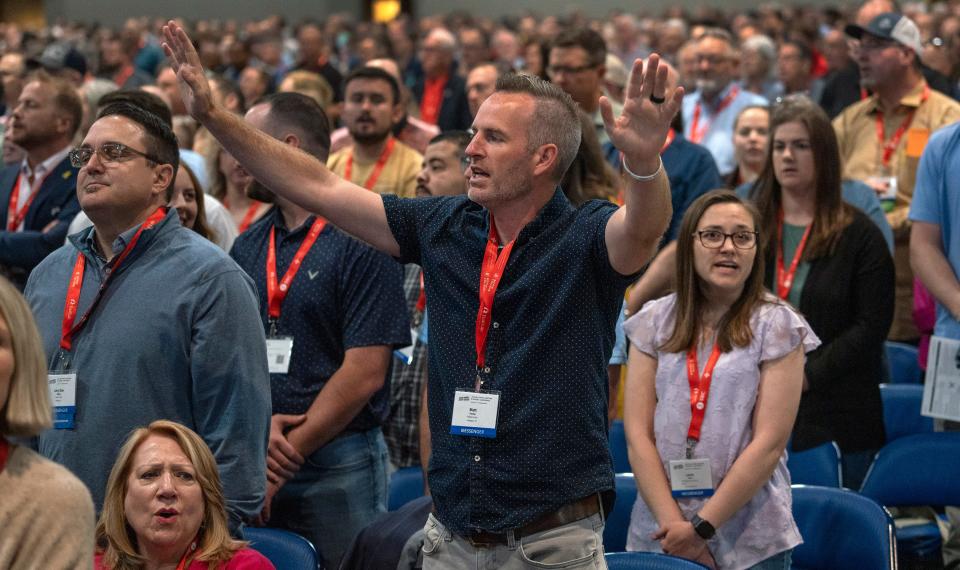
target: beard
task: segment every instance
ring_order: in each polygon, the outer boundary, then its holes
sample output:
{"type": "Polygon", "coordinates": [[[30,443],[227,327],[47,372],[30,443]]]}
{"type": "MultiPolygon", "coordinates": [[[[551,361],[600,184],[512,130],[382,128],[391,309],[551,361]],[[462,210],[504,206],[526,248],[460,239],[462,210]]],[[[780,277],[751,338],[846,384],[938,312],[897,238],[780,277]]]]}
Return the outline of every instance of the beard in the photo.
{"type": "Polygon", "coordinates": [[[245,192],[248,198],[262,202],[269,203],[273,203],[275,199],[275,194],[263,184],[256,180],[253,180],[247,187],[245,192]]]}
{"type": "Polygon", "coordinates": [[[366,145],[378,144],[385,140],[391,133],[391,129],[387,129],[381,132],[363,132],[365,133],[350,132],[350,134],[356,143],[366,145]]]}

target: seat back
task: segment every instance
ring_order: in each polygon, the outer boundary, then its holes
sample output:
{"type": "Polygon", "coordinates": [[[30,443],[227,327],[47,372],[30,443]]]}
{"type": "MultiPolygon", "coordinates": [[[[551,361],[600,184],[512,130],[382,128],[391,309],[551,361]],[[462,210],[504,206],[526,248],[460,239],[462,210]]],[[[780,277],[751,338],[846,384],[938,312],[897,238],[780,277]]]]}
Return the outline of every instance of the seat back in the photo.
{"type": "Polygon", "coordinates": [[[880,388],[883,405],[884,422],[887,444],[901,437],[924,433],[932,433],[934,429],[933,419],[921,415],[923,384],[881,384],[880,388]]]}
{"type": "Polygon", "coordinates": [[[904,436],[885,445],[877,454],[864,480],[860,493],[886,506],[904,506],[925,505],[940,506],[960,504],[960,485],[956,485],[960,477],[960,432],[941,432],[904,436]]]}
{"type": "Polygon", "coordinates": [[[886,341],[885,346],[886,354],[890,369],[891,383],[902,384],[900,383],[923,384],[923,374],[919,366],[918,355],[918,351],[916,347],[908,344],[890,341],[886,341]]]}
{"type": "Polygon", "coordinates": [[[838,488],[842,486],[840,459],[840,450],[836,443],[831,441],[816,447],[799,452],[789,451],[787,464],[792,484],[812,485],[838,488]]]}
{"type": "Polygon", "coordinates": [[[268,559],[279,570],[316,570],[320,565],[320,558],[313,544],[307,539],[297,534],[284,530],[271,528],[253,527],[244,527],[244,538],[250,542],[250,546],[268,559]]]}
{"type": "Polygon", "coordinates": [[[692,561],[663,554],[647,552],[619,552],[606,554],[605,558],[609,570],[700,570],[708,567],[692,561]]]}
{"type": "Polygon", "coordinates": [[[422,471],[420,467],[408,467],[399,469],[392,474],[389,487],[388,506],[388,511],[395,511],[405,504],[424,495],[424,484],[422,471]]]}
{"type": "Polygon", "coordinates": [[[845,570],[851,568],[851,563],[855,561],[858,568],[884,570],[896,568],[896,550],[893,521],[886,509],[872,500],[849,490],[814,486],[794,485],[792,489],[793,514],[804,542],[793,551],[793,570],[845,570]]]}
{"type": "Polygon", "coordinates": [[[625,549],[631,514],[638,493],[635,480],[632,473],[619,473],[615,475],[616,481],[616,500],[613,510],[607,514],[603,536],[604,548],[606,552],[623,552],[625,549]]]}
{"type": "Polygon", "coordinates": [[[614,473],[627,473],[632,472],[628,456],[624,424],[622,420],[615,420],[612,424],[609,433],[609,446],[613,462],[614,473]]]}

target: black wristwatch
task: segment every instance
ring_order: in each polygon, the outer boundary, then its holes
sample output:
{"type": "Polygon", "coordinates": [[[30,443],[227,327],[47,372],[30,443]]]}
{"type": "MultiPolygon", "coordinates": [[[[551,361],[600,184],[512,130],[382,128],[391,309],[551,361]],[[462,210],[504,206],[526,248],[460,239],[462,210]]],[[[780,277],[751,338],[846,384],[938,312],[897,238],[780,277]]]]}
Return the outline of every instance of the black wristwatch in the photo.
{"type": "Polygon", "coordinates": [[[691,523],[696,533],[705,540],[711,540],[715,535],[716,531],[712,524],[702,518],[696,513],[690,520],[691,523]]]}

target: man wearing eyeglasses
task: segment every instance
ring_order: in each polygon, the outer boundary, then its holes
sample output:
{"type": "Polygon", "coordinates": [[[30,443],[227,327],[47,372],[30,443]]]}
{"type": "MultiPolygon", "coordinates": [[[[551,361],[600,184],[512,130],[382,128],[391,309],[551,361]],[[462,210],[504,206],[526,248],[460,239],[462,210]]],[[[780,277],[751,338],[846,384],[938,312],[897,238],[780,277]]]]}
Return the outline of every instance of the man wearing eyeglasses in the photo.
{"type": "Polygon", "coordinates": [[[913,275],[909,260],[910,224],[908,214],[912,200],[919,160],[931,133],[960,119],[960,105],[947,96],[930,88],[921,71],[919,56],[922,50],[919,30],[913,21],[900,14],[888,12],[877,15],[866,26],[848,25],[845,30],[848,36],[859,41],[857,60],[860,69],[861,87],[873,93],[843,111],[833,122],[838,139],[844,178],[864,181],[875,190],[884,203],[888,221],[894,234],[894,257],[896,272],[896,304],[894,321],[889,334],[891,341],[918,342],[919,333],[913,321],[913,275]]]}
{"type": "Polygon", "coordinates": [[[71,167],[67,156],[71,142],[81,122],[82,104],[72,84],[39,71],[29,79],[22,91],[9,119],[6,136],[27,153],[22,161],[3,170],[0,175],[0,274],[6,275],[19,289],[23,288],[32,269],[63,242],[70,222],[79,210],[75,191],[77,170],[71,167]]]}
{"type": "MultiPolygon", "coordinates": [[[[583,112],[592,118],[601,145],[609,145],[610,140],[608,136],[600,113],[599,98],[604,95],[603,80],[606,73],[606,61],[607,49],[605,41],[596,31],[585,28],[567,30],[556,37],[549,51],[547,73],[551,82],[557,85],[571,96],[583,112]]],[[[615,116],[619,114],[623,107],[611,99],[615,116]]],[[[623,63],[630,68],[632,61],[623,63]]]]}
{"type": "Polygon", "coordinates": [[[696,92],[684,99],[682,113],[685,139],[708,148],[722,177],[731,173],[736,165],[733,142],[733,129],[736,117],[743,108],[754,105],[766,105],[768,101],[764,97],[747,91],[734,81],[738,65],[738,56],[735,41],[729,33],[722,29],[710,28],[702,35],[695,45],[696,73],[696,92]]]}
{"type": "Polygon", "coordinates": [[[71,164],[78,169],[76,197],[95,226],[70,236],[68,243],[47,257],[32,273],[25,294],[33,310],[48,359],[51,396],[55,409],[54,428],[38,436],[39,453],[69,468],[88,486],[98,510],[102,507],[106,482],[118,449],[128,431],[162,417],[183,423],[202,436],[216,457],[224,485],[231,528],[259,513],[265,490],[265,462],[271,405],[265,339],[253,283],[220,248],[180,224],[176,210],[166,210],[166,190],[174,181],[179,162],[176,138],[161,118],[126,101],[105,107],[79,147],[69,152],[71,164]]]}

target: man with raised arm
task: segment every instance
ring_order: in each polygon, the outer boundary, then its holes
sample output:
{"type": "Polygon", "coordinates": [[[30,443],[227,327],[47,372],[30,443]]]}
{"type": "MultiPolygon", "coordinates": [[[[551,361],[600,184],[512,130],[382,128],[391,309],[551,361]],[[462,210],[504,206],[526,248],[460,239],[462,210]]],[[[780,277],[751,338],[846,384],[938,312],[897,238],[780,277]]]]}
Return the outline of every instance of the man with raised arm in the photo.
{"type": "Polygon", "coordinates": [[[172,21],[165,29],[165,49],[178,75],[186,106],[255,177],[278,193],[404,262],[422,264],[431,322],[429,411],[432,439],[430,482],[437,510],[425,527],[424,569],[461,567],[469,560],[506,569],[592,559],[602,568],[603,515],[612,503],[614,482],[607,442],[607,364],[614,342],[614,329],[625,288],[654,252],[671,212],[669,185],[658,156],[683,92],[665,93],[666,70],[653,55],[646,69],[636,62],[621,116],[615,118],[606,99],[600,105],[611,140],[623,152],[628,181],[624,207],[597,200],[575,209],[556,186],[577,152],[580,137],[576,103],[558,88],[536,78],[510,75],[500,78],[496,92],[481,105],[473,125],[476,133],[467,150],[468,196],[405,199],[368,192],[334,175],[320,162],[244,125],[243,121],[214,105],[199,59],[186,34],[172,21]]]}

